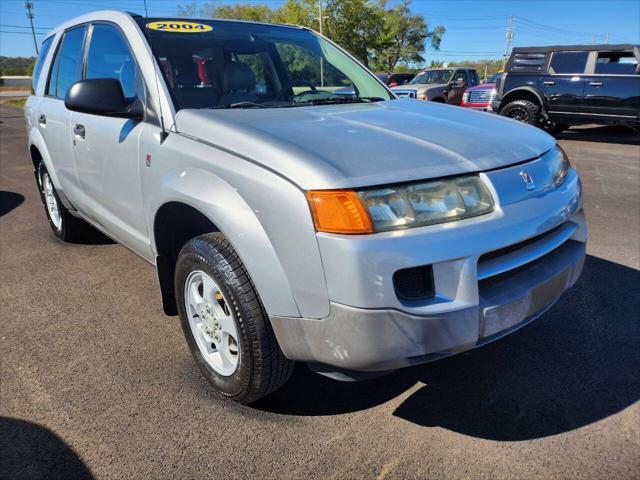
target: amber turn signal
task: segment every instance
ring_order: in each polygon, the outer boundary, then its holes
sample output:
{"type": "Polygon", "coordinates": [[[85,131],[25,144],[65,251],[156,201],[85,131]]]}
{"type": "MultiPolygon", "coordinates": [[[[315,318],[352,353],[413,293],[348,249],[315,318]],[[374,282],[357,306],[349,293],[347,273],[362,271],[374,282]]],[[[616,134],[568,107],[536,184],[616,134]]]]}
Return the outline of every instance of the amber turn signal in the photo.
{"type": "Polygon", "coordinates": [[[356,192],[349,190],[319,190],[306,192],[316,230],[320,232],[352,234],[365,234],[373,232],[373,226],[369,215],[356,192]]]}

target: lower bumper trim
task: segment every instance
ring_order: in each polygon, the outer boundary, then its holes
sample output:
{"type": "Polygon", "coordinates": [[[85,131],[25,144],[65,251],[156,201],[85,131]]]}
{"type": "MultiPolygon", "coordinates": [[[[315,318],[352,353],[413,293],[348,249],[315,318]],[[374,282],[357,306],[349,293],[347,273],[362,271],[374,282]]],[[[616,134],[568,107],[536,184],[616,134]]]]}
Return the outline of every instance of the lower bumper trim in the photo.
{"type": "Polygon", "coordinates": [[[570,240],[557,249],[524,268],[484,283],[479,286],[480,301],[477,306],[436,315],[418,316],[395,310],[368,310],[332,303],[330,316],[320,320],[275,316],[270,318],[277,338],[285,356],[293,360],[319,363],[344,369],[360,371],[384,371],[435,360],[480,346],[503,336],[523,326],[543,314],[577,279],[582,271],[585,255],[585,243],[570,240]]]}

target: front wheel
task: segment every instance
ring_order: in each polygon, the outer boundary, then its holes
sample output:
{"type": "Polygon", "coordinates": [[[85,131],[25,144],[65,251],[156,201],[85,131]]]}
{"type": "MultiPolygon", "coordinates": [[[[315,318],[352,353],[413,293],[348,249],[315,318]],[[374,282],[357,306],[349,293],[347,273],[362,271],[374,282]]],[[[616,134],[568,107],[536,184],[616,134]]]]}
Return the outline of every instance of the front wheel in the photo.
{"type": "Polygon", "coordinates": [[[178,257],[175,274],[175,291],[182,326],[188,345],[196,363],[204,376],[222,396],[241,403],[250,403],[274,391],[286,382],[292,373],[294,363],[285,358],[280,349],[263,306],[246,270],[234,249],[221,233],[209,233],[192,239],[182,249],[178,257]]]}
{"type": "Polygon", "coordinates": [[[500,111],[500,115],[532,125],[537,125],[540,108],[532,101],[524,99],[520,99],[507,103],[500,111]]]}

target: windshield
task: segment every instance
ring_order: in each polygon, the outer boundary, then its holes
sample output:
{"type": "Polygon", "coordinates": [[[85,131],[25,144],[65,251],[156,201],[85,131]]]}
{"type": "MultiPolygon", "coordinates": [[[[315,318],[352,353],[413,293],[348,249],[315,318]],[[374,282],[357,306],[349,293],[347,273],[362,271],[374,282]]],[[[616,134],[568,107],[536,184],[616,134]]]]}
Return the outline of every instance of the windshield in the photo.
{"type": "Polygon", "coordinates": [[[330,43],[310,31],[293,27],[213,20],[169,20],[142,18],[138,20],[159,63],[177,110],[187,108],[271,108],[316,105],[330,103],[372,102],[393,99],[387,89],[377,81],[375,77],[330,43]]]}
{"type": "Polygon", "coordinates": [[[410,84],[447,84],[450,80],[454,70],[429,70],[431,71],[421,72],[408,83],[410,84]]]}
{"type": "Polygon", "coordinates": [[[496,83],[498,79],[502,74],[500,71],[489,78],[485,83],[496,83]]]}

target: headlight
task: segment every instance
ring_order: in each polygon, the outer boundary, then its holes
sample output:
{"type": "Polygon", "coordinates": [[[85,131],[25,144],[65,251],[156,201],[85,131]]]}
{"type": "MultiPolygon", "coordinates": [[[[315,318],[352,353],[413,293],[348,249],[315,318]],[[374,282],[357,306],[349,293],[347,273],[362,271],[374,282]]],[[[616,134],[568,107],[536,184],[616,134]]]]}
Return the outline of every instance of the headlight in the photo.
{"type": "Polygon", "coordinates": [[[421,93],[417,95],[417,99],[420,100],[427,100],[427,94],[425,93],[421,93]]]}
{"type": "Polygon", "coordinates": [[[560,146],[556,145],[557,146],[541,157],[546,164],[552,179],[553,185],[557,187],[564,182],[571,166],[567,156],[564,150],[560,146]]]}
{"type": "Polygon", "coordinates": [[[489,213],[494,209],[494,203],[490,192],[477,175],[432,181],[409,185],[391,186],[377,189],[365,190],[357,192],[369,214],[375,231],[387,231],[429,225],[463,219],[489,213]]]}
{"type": "Polygon", "coordinates": [[[469,94],[468,91],[465,91],[462,97],[462,103],[468,103],[469,94]]]}

